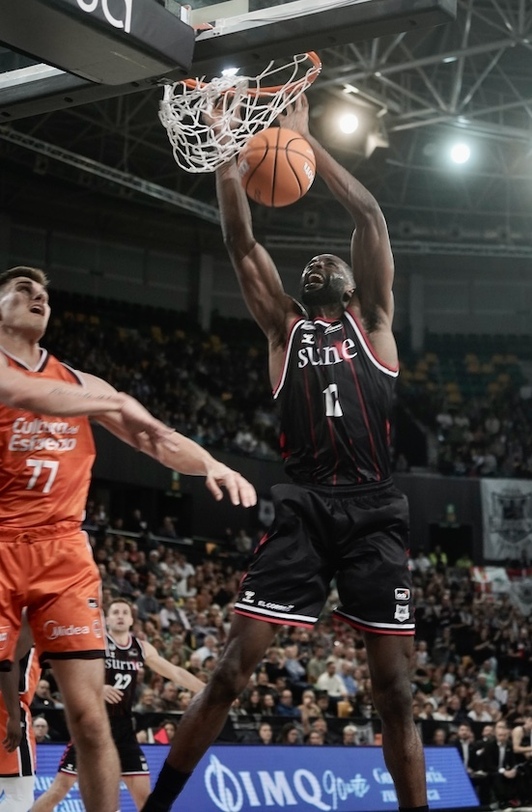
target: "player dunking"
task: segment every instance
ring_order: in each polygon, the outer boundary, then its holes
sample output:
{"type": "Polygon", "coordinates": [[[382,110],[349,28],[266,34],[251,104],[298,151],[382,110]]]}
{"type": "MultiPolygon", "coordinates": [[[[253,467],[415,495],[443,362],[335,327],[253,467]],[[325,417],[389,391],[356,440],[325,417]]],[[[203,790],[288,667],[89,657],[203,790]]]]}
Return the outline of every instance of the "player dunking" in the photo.
{"type": "MultiPolygon", "coordinates": [[[[105,673],[106,683],[104,691],[113,739],[117,747],[121,765],[121,774],[138,810],[142,807],[150,792],[150,779],[147,762],[136,738],[133,722],[132,709],[135,701],[138,675],[146,665],[153,671],[195,693],[204,688],[204,683],[183,668],[174,665],[159,655],[154,646],[133,636],[130,632],[133,621],[131,606],[127,600],[119,598],[111,601],[106,616],[108,653],[105,659],[105,673]]],[[[63,800],[77,780],[77,763],[75,746],[70,742],[61,759],[57,775],[49,789],[38,798],[32,808],[32,812],[51,812],[63,800]]]]}
{"type": "Polygon", "coordinates": [[[50,316],[46,277],[40,269],[17,267],[0,274],[0,568],[0,627],[1,633],[0,670],[10,670],[25,605],[40,661],[51,663],[64,702],[69,730],[78,750],[80,790],[87,812],[116,812],[118,804],[119,762],[111,736],[103,697],[105,639],[100,604],[101,583],[87,538],[80,528],[86,502],[94,456],[94,445],[88,417],[93,417],[117,437],[169,467],[186,474],[206,476],[206,485],[217,499],[222,498],[221,485],[226,488],[233,503],[248,506],[256,502],[255,490],[237,473],[215,460],[205,449],[157,421],[142,405],[98,378],[72,370],[51,356],[39,345],[50,316]]]}
{"type": "Polygon", "coordinates": [[[0,742],[5,751],[0,750],[0,800],[10,812],[27,812],[33,801],[34,780],[36,761],[36,745],[32,722],[30,707],[41,672],[41,668],[36,655],[29,626],[24,611],[21,630],[14,655],[14,663],[11,671],[0,673],[0,742]]]}
{"type": "Polygon", "coordinates": [[[276,632],[277,624],[313,626],[323,608],[331,579],[335,576],[341,603],[335,615],[364,633],[375,705],[381,717],[385,761],[394,781],[401,811],[427,810],[423,748],[412,719],[410,677],[414,629],[410,575],[407,563],[409,522],[407,500],[392,484],[389,448],[394,386],[398,371],[397,349],[392,330],[394,265],[384,216],[374,197],[327,153],[308,131],[308,104],[303,96],[280,119],[281,124],[307,137],[315,151],[318,171],[332,193],[355,220],[351,254],[352,268],[335,255],[323,254],[312,259],[303,270],[300,287],[302,305],[286,294],[272,258],[254,237],[250,211],[234,160],[217,169],[217,190],[224,236],[247,306],[268,338],[270,380],[281,411],[281,449],[292,484],[274,486],[275,521],[255,553],[235,604],[235,616],[224,652],[209,683],[183,716],[168,757],[143,812],[167,812],[202,755],[220,731],[232,701],[241,693],[276,632]]]}

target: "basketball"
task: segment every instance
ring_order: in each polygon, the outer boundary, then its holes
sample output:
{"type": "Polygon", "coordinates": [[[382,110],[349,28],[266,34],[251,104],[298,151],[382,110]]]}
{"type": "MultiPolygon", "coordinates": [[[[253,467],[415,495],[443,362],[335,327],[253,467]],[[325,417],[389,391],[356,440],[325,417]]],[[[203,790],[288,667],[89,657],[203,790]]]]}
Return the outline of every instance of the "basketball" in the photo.
{"type": "Polygon", "coordinates": [[[316,163],[314,153],[309,143],[297,132],[283,128],[271,127],[252,137],[242,150],[238,158],[238,168],[241,181],[248,196],[257,203],[270,207],[283,207],[294,203],[307,193],[315,178],[316,163]]]}

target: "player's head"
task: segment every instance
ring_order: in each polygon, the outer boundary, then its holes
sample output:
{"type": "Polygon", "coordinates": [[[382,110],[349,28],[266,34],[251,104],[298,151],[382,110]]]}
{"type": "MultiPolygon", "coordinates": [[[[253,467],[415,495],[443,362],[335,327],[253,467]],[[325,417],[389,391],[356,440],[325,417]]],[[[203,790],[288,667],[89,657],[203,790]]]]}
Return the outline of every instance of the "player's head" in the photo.
{"type": "Polygon", "coordinates": [[[19,277],[26,277],[46,288],[48,287],[49,281],[45,273],[40,269],[28,266],[14,266],[0,274],[0,289],[10,281],[19,277]]]}
{"type": "Polygon", "coordinates": [[[121,598],[116,598],[111,601],[108,607],[106,615],[106,622],[108,630],[115,633],[120,632],[129,631],[133,623],[133,618],[132,605],[127,599],[121,598]]]}
{"type": "Polygon", "coordinates": [[[345,309],[349,302],[356,287],[351,268],[340,258],[331,254],[321,254],[312,258],[303,270],[300,281],[300,297],[303,304],[310,310],[318,310],[322,307],[339,306],[345,309]]]}
{"type": "Polygon", "coordinates": [[[26,332],[33,338],[37,340],[44,334],[50,314],[47,289],[48,279],[42,270],[26,266],[16,266],[0,273],[0,325],[5,329],[22,331],[26,332]]]}

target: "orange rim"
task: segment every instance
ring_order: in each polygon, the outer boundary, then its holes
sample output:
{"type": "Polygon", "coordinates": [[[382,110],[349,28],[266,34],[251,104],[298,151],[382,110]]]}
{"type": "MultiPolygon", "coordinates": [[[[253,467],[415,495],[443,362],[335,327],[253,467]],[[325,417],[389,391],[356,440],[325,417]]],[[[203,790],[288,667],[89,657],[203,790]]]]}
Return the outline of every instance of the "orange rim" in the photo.
{"type": "MultiPolygon", "coordinates": [[[[247,95],[254,97],[264,95],[273,94],[285,89],[288,93],[295,89],[305,81],[312,84],[320,73],[322,65],[321,61],[317,53],[313,51],[306,52],[306,57],[313,63],[314,67],[310,72],[300,79],[286,84],[264,87],[258,89],[252,88],[246,91],[247,95]]],[[[210,82],[199,82],[193,79],[187,79],[182,81],[185,86],[192,90],[198,88],[202,89],[208,86],[210,82]]],[[[233,88],[230,88],[222,93],[225,94],[233,92],[233,88]]]]}

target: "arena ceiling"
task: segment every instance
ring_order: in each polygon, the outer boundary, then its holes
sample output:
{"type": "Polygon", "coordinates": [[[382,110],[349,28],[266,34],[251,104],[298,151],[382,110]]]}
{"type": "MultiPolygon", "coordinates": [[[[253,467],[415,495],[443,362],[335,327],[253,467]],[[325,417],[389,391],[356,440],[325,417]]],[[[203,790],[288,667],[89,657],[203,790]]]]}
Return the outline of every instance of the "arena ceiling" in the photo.
{"type": "MultiPolygon", "coordinates": [[[[373,191],[386,212],[396,251],[476,256],[532,257],[532,7],[529,0],[459,0],[456,21],[430,28],[327,48],[316,47],[323,63],[322,73],[308,93],[313,131],[334,154],[373,191]],[[340,138],[332,125],[337,111],[346,107],[360,111],[370,122],[361,137],[340,138]],[[466,165],[452,167],[447,158],[451,141],[468,141],[473,155],[466,165]]],[[[170,245],[218,232],[213,175],[191,175],[176,167],[167,137],[157,117],[161,88],[153,89],[27,117],[0,126],[0,207],[12,217],[69,225],[93,224],[98,230],[139,239],[139,235],[170,245]]],[[[287,209],[256,208],[256,221],[271,245],[288,250],[298,246],[345,244],[350,222],[331,204],[323,186],[317,181],[303,200],[287,209]]]]}

